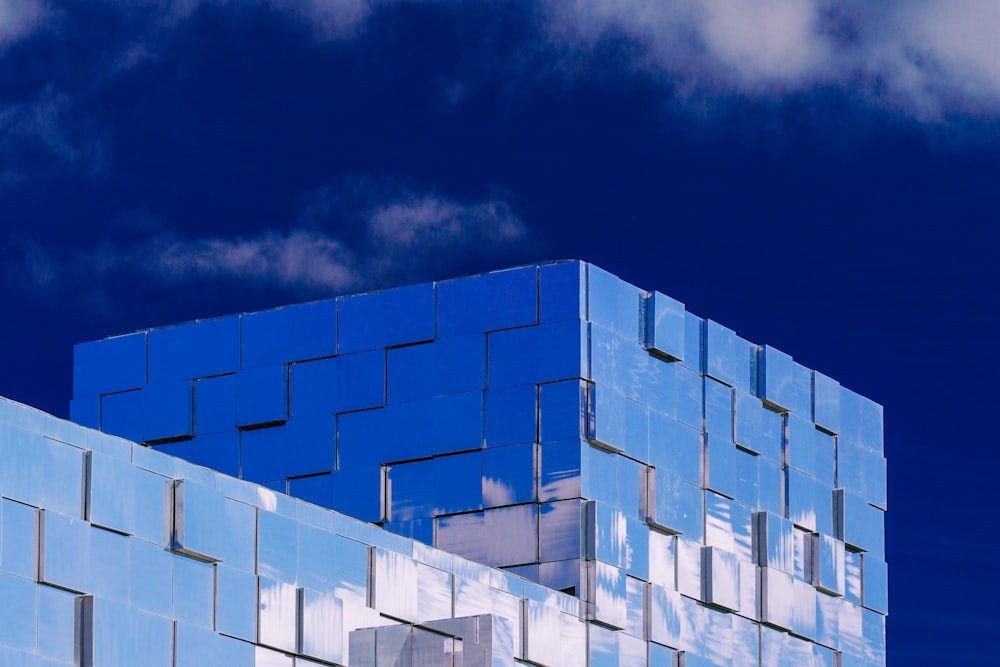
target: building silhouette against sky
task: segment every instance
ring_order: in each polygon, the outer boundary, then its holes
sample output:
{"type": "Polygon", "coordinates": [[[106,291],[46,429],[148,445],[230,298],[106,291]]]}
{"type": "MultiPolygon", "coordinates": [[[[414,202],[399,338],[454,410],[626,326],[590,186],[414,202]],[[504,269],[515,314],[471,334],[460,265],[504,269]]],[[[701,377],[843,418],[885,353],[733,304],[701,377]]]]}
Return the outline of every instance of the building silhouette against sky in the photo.
{"type": "Polygon", "coordinates": [[[884,665],[887,576],[884,552],[885,471],[881,407],[769,346],[756,346],[659,292],[645,292],[588,263],[565,261],[158,328],[76,346],[72,424],[10,402],[1,404],[0,594],[0,665],[445,665],[818,665],[835,667],[884,665]]]}

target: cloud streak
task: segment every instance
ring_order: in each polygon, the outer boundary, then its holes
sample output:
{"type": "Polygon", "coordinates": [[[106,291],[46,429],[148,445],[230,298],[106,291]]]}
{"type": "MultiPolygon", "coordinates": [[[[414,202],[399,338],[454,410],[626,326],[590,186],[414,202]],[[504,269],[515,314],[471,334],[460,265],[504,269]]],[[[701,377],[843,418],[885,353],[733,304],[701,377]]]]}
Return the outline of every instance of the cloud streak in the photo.
{"type": "Polygon", "coordinates": [[[939,121],[952,114],[1000,115],[1000,39],[1000,5],[990,0],[955,0],[946,4],[929,0],[877,3],[860,0],[762,0],[748,4],[739,0],[679,0],[665,4],[656,0],[554,0],[544,5],[550,41],[568,49],[571,59],[609,39],[624,39],[636,49],[632,65],[663,77],[686,97],[729,95],[772,99],[820,88],[840,89],[878,107],[893,109],[923,121],[939,121]]]}
{"type": "MultiPolygon", "coordinates": [[[[607,55],[601,45],[619,45],[629,67],[658,78],[687,109],[697,111],[732,98],[777,102],[802,93],[836,90],[867,106],[933,124],[958,116],[996,119],[1000,114],[1000,17],[1000,4],[993,0],[897,0],[875,3],[865,0],[671,0],[527,0],[528,13],[543,17],[527,35],[526,57],[548,58],[553,46],[561,54],[558,70],[585,72],[597,54],[607,55]]],[[[397,0],[134,0],[124,3],[105,1],[109,6],[138,15],[139,34],[118,56],[109,59],[113,66],[110,77],[158,54],[161,38],[206,7],[232,12],[264,9],[307,27],[318,43],[356,38],[379,11],[400,4],[397,0]]],[[[58,15],[42,0],[0,0],[0,51],[44,26],[58,15]]]]}
{"type": "Polygon", "coordinates": [[[48,5],[40,0],[0,0],[0,53],[9,46],[30,35],[40,28],[51,15],[48,5]]]}
{"type": "Polygon", "coordinates": [[[525,225],[502,198],[466,203],[445,197],[426,195],[405,195],[391,201],[364,209],[357,217],[355,229],[338,236],[310,228],[298,228],[285,232],[271,231],[245,236],[186,239],[164,234],[128,247],[106,243],[92,251],[79,253],[70,258],[55,258],[34,242],[22,243],[20,268],[10,274],[40,293],[57,295],[59,290],[97,281],[120,272],[137,273],[169,286],[207,281],[230,282],[246,286],[284,289],[300,296],[326,296],[350,290],[377,287],[407,279],[416,271],[433,266],[446,265],[457,257],[477,254],[481,256],[507,250],[527,236],[525,225]]]}

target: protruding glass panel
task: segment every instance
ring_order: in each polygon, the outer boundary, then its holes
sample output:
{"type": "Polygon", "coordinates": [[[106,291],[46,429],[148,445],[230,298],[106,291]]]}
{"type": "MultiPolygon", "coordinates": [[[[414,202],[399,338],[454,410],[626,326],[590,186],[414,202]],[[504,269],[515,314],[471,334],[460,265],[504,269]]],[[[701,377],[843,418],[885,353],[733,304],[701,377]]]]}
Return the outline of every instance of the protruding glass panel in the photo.
{"type": "Polygon", "coordinates": [[[648,586],[644,580],[629,576],[626,579],[626,623],[624,631],[636,638],[645,639],[646,620],[645,599],[648,586]]]}
{"type": "Polygon", "coordinates": [[[236,413],[237,409],[236,388],[236,374],[225,375],[199,379],[194,382],[194,431],[196,435],[229,431],[236,428],[236,413]]]}
{"type": "Polygon", "coordinates": [[[820,593],[817,597],[817,622],[816,641],[825,646],[836,647],[840,646],[840,607],[842,603],[842,598],[820,593]]]}
{"type": "Polygon", "coordinates": [[[733,436],[733,388],[706,376],[705,381],[705,431],[714,437],[732,442],[733,436]]]}
{"type": "Polygon", "coordinates": [[[256,575],[220,564],[217,568],[215,626],[218,632],[250,642],[257,641],[257,607],[258,583],[256,575]]]}
{"type": "Polygon", "coordinates": [[[38,510],[33,507],[4,498],[0,502],[0,570],[29,579],[35,579],[36,570],[36,550],[38,546],[38,510]]]}
{"type": "Polygon", "coordinates": [[[454,608],[456,617],[490,613],[491,607],[491,597],[489,585],[462,577],[455,577],[454,586],[454,608]]]}
{"type": "Polygon", "coordinates": [[[674,360],[683,361],[685,345],[685,308],[683,304],[659,292],[655,292],[646,298],[646,346],[650,351],[667,357],[674,360]]]}
{"type": "Polygon", "coordinates": [[[812,372],[794,361],[791,356],[770,346],[765,346],[761,352],[760,383],[761,398],[780,409],[790,411],[805,418],[810,418],[812,413],[812,372]]]}
{"type": "Polygon", "coordinates": [[[731,330],[711,320],[706,320],[705,354],[706,360],[706,374],[742,391],[750,393],[756,386],[756,347],[738,336],[731,330]]]}
{"type": "Polygon", "coordinates": [[[170,616],[172,612],[172,555],[163,546],[152,544],[132,537],[130,543],[129,564],[129,582],[130,598],[132,605],[146,611],[164,616],[170,616]]]}
{"type": "Polygon", "coordinates": [[[417,562],[417,606],[416,617],[421,619],[448,618],[452,612],[452,600],[453,594],[452,575],[445,571],[417,562]]]}
{"type": "MultiPolygon", "coordinates": [[[[38,597],[38,653],[42,656],[66,663],[73,663],[76,655],[76,634],[77,620],[76,615],[77,597],[74,593],[42,585],[37,587],[38,597]]],[[[22,609],[21,613],[28,617],[28,609],[22,609]]]]}
{"type": "Polygon", "coordinates": [[[645,297],[641,290],[627,283],[616,276],[593,265],[588,265],[588,319],[596,325],[622,336],[626,340],[638,342],[644,323],[640,321],[640,306],[645,297]]]}
{"type": "Polygon", "coordinates": [[[839,447],[861,447],[861,396],[841,385],[840,390],[840,426],[838,443],[839,447]]]}
{"type": "MultiPolygon", "coordinates": [[[[82,516],[83,504],[84,452],[80,449],[40,436],[37,431],[29,432],[13,426],[3,427],[0,439],[0,487],[5,497],[38,507],[75,517],[82,516]]],[[[19,406],[22,411],[28,410],[19,406]]]]}
{"type": "Polygon", "coordinates": [[[682,533],[686,538],[700,542],[703,535],[704,514],[703,503],[703,491],[699,487],[666,475],[661,475],[657,470],[656,481],[656,524],[665,528],[682,533]]]}
{"type": "Polygon", "coordinates": [[[298,526],[294,520],[265,510],[258,510],[258,558],[257,573],[264,577],[291,583],[297,582],[297,534],[298,526]]]}
{"type": "MultiPolygon", "coordinates": [[[[485,443],[487,447],[498,447],[535,442],[538,429],[537,418],[539,414],[538,399],[539,389],[533,384],[516,386],[491,388],[485,394],[485,443]]],[[[579,415],[581,409],[579,382],[576,382],[577,392],[575,411],[579,415]]],[[[553,417],[557,418],[563,415],[562,405],[555,405],[553,417]]],[[[542,421],[542,438],[546,438],[544,421],[542,421]]],[[[554,385],[545,385],[541,390],[544,397],[545,386],[559,386],[561,382],[554,385]]]]}
{"type": "Polygon", "coordinates": [[[860,401],[860,424],[861,428],[860,435],[861,445],[865,449],[878,454],[882,454],[884,450],[883,435],[883,410],[882,406],[869,399],[862,397],[860,401]]]}
{"type": "Polygon", "coordinates": [[[174,509],[171,545],[174,549],[199,558],[214,560],[218,559],[226,536],[222,530],[225,524],[224,496],[217,491],[186,480],[175,480],[173,487],[174,509]]]}
{"type": "Polygon", "coordinates": [[[259,580],[258,601],[258,615],[257,622],[259,643],[268,646],[290,652],[296,651],[298,624],[297,618],[298,598],[296,587],[292,584],[260,576],[259,580]]]}
{"type": "Polygon", "coordinates": [[[687,597],[700,600],[703,594],[702,579],[702,571],[701,544],[692,540],[682,537],[678,537],[676,546],[677,580],[677,588],[680,593],[687,597]]]}
{"type": "Polygon", "coordinates": [[[757,565],[777,570],[790,575],[794,572],[795,547],[794,536],[794,526],[790,521],[778,515],[768,512],[758,512],[755,516],[755,542],[757,550],[757,565]]]}
{"type": "Polygon", "coordinates": [[[761,590],[761,620],[772,625],[790,630],[795,628],[796,598],[795,583],[791,575],[771,568],[762,568],[760,572],[761,590]]]}
{"type": "Polygon", "coordinates": [[[577,498],[582,497],[584,484],[583,475],[589,468],[587,460],[590,447],[586,442],[575,439],[557,442],[548,442],[540,445],[539,500],[543,501],[577,498]]]}
{"type": "Polygon", "coordinates": [[[435,292],[433,282],[338,299],[339,317],[339,353],[344,354],[427,341],[435,337],[435,292]]]}
{"type": "Polygon", "coordinates": [[[88,397],[141,388],[146,384],[146,332],[134,333],[76,345],[74,349],[73,370],[73,398],[88,397]]]}
{"type": "Polygon", "coordinates": [[[589,360],[586,349],[588,323],[577,321],[566,321],[489,333],[488,339],[488,372],[490,388],[552,382],[576,378],[585,378],[590,375],[589,360]]]}
{"type": "Polygon", "coordinates": [[[832,490],[823,486],[816,479],[797,470],[789,468],[786,472],[787,480],[787,495],[788,517],[793,523],[811,531],[829,534],[833,533],[832,506],[832,490]]]}
{"type": "Polygon", "coordinates": [[[300,653],[326,662],[341,663],[345,660],[343,618],[343,602],[331,592],[319,592],[306,588],[301,590],[301,646],[300,653]]]}
{"type": "Polygon", "coordinates": [[[707,490],[705,494],[706,516],[705,543],[709,546],[713,546],[734,554],[740,559],[747,562],[753,561],[753,547],[752,512],[748,507],[707,490]]]}
{"type": "Polygon", "coordinates": [[[874,611],[862,609],[862,629],[864,641],[865,656],[871,664],[881,665],[885,663],[886,657],[886,646],[885,623],[886,617],[874,611]]]}
{"type": "Polygon", "coordinates": [[[193,383],[186,379],[149,385],[141,391],[142,415],[141,441],[153,443],[176,440],[192,437],[194,433],[193,402],[193,383]]]}
{"type": "Polygon", "coordinates": [[[562,647],[557,638],[561,638],[564,614],[553,604],[529,599],[526,603],[527,611],[525,634],[524,657],[529,660],[543,664],[567,664],[562,662],[562,652],[566,647],[562,647]]]}
{"type": "Polygon", "coordinates": [[[480,333],[444,338],[434,342],[391,349],[387,353],[387,399],[389,403],[399,403],[445,395],[485,389],[486,379],[486,335],[480,333]]]}
{"type": "Polygon", "coordinates": [[[859,550],[869,551],[878,557],[884,557],[884,511],[865,502],[863,498],[848,491],[838,490],[834,495],[835,513],[838,519],[835,536],[842,537],[847,544],[859,550]]]}
{"type": "Polygon", "coordinates": [[[215,594],[215,565],[176,554],[173,560],[173,616],[178,620],[202,627],[213,629],[215,594]]]}
{"type": "Polygon", "coordinates": [[[532,325],[538,323],[538,268],[534,266],[525,266],[474,276],[444,281],[437,283],[437,330],[439,338],[532,325]]]}
{"type": "Polygon", "coordinates": [[[318,416],[292,419],[284,425],[241,431],[241,476],[245,479],[261,483],[279,479],[330,472],[335,468],[336,454],[335,416],[331,414],[318,416]],[[275,452],[282,452],[282,456],[276,457],[275,452]]]}
{"type": "Polygon", "coordinates": [[[539,556],[541,561],[553,561],[567,559],[580,558],[583,554],[582,534],[584,501],[577,499],[541,504],[539,508],[540,527],[539,532],[539,556]]]}
{"type": "Polygon", "coordinates": [[[817,476],[817,471],[819,463],[818,458],[817,444],[814,424],[807,418],[790,413],[787,418],[786,434],[787,438],[785,448],[787,464],[792,467],[813,477],[817,476]]]}
{"type": "Polygon", "coordinates": [[[538,272],[539,286],[539,319],[540,323],[585,319],[587,310],[587,293],[586,284],[588,265],[578,261],[567,261],[541,265],[538,272]]]}
{"type": "Polygon", "coordinates": [[[288,417],[288,367],[284,365],[268,365],[242,370],[236,373],[236,425],[241,428],[245,427],[284,422],[288,417]]]}
{"type": "Polygon", "coordinates": [[[813,559],[813,565],[814,571],[812,579],[817,588],[832,595],[843,595],[845,591],[845,548],[844,543],[829,535],[820,534],[815,537],[814,542],[815,553],[813,559]]]}
{"type": "Polygon", "coordinates": [[[390,510],[389,517],[394,522],[433,517],[444,514],[480,510],[483,506],[483,452],[476,452],[437,457],[414,462],[395,464],[389,467],[390,510]],[[434,485],[426,482],[431,479],[440,480],[447,483],[434,485]]]}
{"type": "Polygon", "coordinates": [[[862,554],[849,549],[845,549],[845,585],[844,600],[854,605],[860,605],[862,598],[862,579],[861,562],[862,554]]]}
{"type": "Polygon", "coordinates": [[[840,383],[817,371],[813,372],[813,420],[816,425],[832,433],[838,433],[840,429],[840,383]]]}
{"type": "Polygon", "coordinates": [[[603,503],[610,507],[618,507],[618,465],[621,459],[617,454],[595,446],[586,446],[581,453],[581,466],[582,482],[581,495],[585,498],[603,503]]]}
{"type": "Polygon", "coordinates": [[[83,614],[86,620],[82,625],[83,664],[102,665],[149,665],[153,667],[167,667],[172,665],[190,667],[200,664],[216,664],[214,655],[207,655],[207,662],[198,662],[190,649],[189,636],[184,630],[189,629],[201,636],[214,636],[211,630],[196,628],[183,623],[177,623],[177,649],[176,660],[172,662],[174,639],[174,623],[171,619],[135,610],[123,602],[113,601],[98,596],[88,597],[82,603],[83,614]]]}
{"type": "Polygon", "coordinates": [[[588,383],[576,379],[543,384],[538,387],[539,401],[538,421],[540,442],[554,442],[566,439],[575,439],[588,436],[596,429],[596,424],[591,423],[594,417],[588,403],[587,392],[588,383]]]}
{"type": "Polygon", "coordinates": [[[673,416],[676,391],[676,365],[651,355],[633,338],[595,326],[590,335],[591,377],[596,386],[604,386],[664,414],[673,416]]]}
{"type": "Polygon", "coordinates": [[[487,562],[487,545],[485,533],[485,518],[483,512],[450,515],[436,518],[435,542],[434,546],[482,563],[487,562]]]}
{"type": "Polygon", "coordinates": [[[749,393],[739,391],[735,392],[734,420],[734,441],[742,447],[774,462],[782,463],[782,438],[783,434],[782,415],[766,407],[759,398],[749,393]]]}
{"type": "Polygon", "coordinates": [[[676,365],[675,370],[676,389],[675,402],[675,410],[676,418],[681,422],[701,432],[704,426],[703,411],[703,388],[704,382],[703,378],[698,372],[691,370],[684,366],[676,365]]]}
{"type": "Polygon", "coordinates": [[[780,464],[760,456],[758,462],[758,498],[757,509],[781,516],[785,514],[785,472],[780,464]]]}
{"type": "Polygon", "coordinates": [[[376,549],[374,578],[375,594],[375,608],[381,612],[402,619],[416,621],[418,613],[418,574],[417,563],[411,558],[383,549],[376,549]]]}
{"type": "Polygon", "coordinates": [[[240,368],[240,316],[225,317],[199,321],[151,330],[148,335],[148,383],[157,384],[175,380],[186,380],[234,372],[240,368]]]}
{"type": "MultiPolygon", "coordinates": [[[[52,512],[44,512],[40,520],[40,556],[38,560],[38,577],[39,581],[80,593],[90,592],[90,543],[91,531],[95,530],[88,523],[52,512]]],[[[34,564],[32,560],[29,577],[34,578],[34,564]]],[[[3,554],[7,558],[9,547],[3,544],[3,554]]],[[[8,521],[5,515],[3,528],[7,529],[8,521]]],[[[32,532],[35,523],[33,519],[32,532]]]]}
{"type": "Polygon", "coordinates": [[[878,558],[871,554],[862,554],[862,600],[864,607],[884,615],[888,613],[888,573],[886,563],[878,558]]]}
{"type": "Polygon", "coordinates": [[[588,655],[587,666],[592,667],[620,667],[619,643],[620,632],[591,623],[588,627],[588,655]]]}
{"type": "Polygon", "coordinates": [[[380,410],[371,410],[337,415],[337,454],[338,466],[341,470],[430,457],[434,455],[481,449],[483,445],[483,393],[477,391],[388,406],[380,410]]]}
{"type": "Polygon", "coordinates": [[[676,590],[676,570],[675,557],[677,536],[669,535],[656,530],[649,530],[649,578],[650,582],[671,590],[676,590]]]}
{"type": "Polygon", "coordinates": [[[89,555],[88,592],[110,599],[129,600],[129,589],[127,573],[129,568],[129,546],[130,540],[127,536],[98,528],[93,527],[89,529],[90,551],[89,555]]]}
{"type": "Polygon", "coordinates": [[[593,561],[587,564],[591,569],[589,573],[590,583],[590,591],[588,596],[594,607],[594,618],[605,624],[618,628],[624,628],[627,624],[626,585],[626,575],[624,571],[611,564],[600,561],[593,561]]]}
{"type": "Polygon", "coordinates": [[[867,502],[876,507],[883,510],[887,509],[887,461],[880,453],[864,449],[862,453],[862,471],[863,495],[867,502]]]}
{"type": "Polygon", "coordinates": [[[535,501],[536,477],[535,465],[536,453],[536,446],[531,444],[486,449],[482,455],[482,477],[481,484],[482,504],[486,507],[494,507],[535,501]]]}
{"type": "Polygon", "coordinates": [[[737,612],[741,611],[740,606],[740,585],[741,581],[740,570],[741,563],[736,555],[718,548],[710,547],[702,547],[702,556],[703,598],[706,603],[719,607],[737,612]]]}
{"type": "Polygon", "coordinates": [[[38,591],[35,583],[31,580],[0,572],[0,598],[3,602],[0,606],[0,644],[9,648],[35,652],[37,643],[37,635],[36,620],[38,612],[38,591]]]}
{"type": "Polygon", "coordinates": [[[500,567],[537,562],[538,556],[538,527],[537,504],[526,504],[499,508],[489,509],[484,512],[484,535],[486,555],[484,563],[500,567]]]}
{"type": "Polygon", "coordinates": [[[650,436],[649,461],[660,473],[669,472],[692,484],[701,484],[701,462],[702,436],[699,430],[689,427],[669,417],[651,411],[650,416],[650,436]]]}
{"type": "Polygon", "coordinates": [[[329,299],[310,303],[298,304],[270,310],[242,315],[242,368],[248,368],[283,364],[295,361],[331,356],[337,354],[337,299],[329,299]]]}
{"type": "Polygon", "coordinates": [[[291,384],[290,411],[292,418],[324,415],[384,406],[385,401],[386,355],[383,351],[378,350],[336,357],[295,363],[290,366],[290,380],[291,384]]]}
{"type": "Polygon", "coordinates": [[[647,515],[646,507],[647,503],[647,478],[649,474],[646,465],[624,456],[618,458],[617,498],[616,507],[620,510],[630,519],[645,519],[647,515]]]}
{"type": "Polygon", "coordinates": [[[818,429],[813,429],[816,452],[816,477],[818,482],[827,488],[831,489],[835,487],[836,477],[836,437],[818,429]]]}

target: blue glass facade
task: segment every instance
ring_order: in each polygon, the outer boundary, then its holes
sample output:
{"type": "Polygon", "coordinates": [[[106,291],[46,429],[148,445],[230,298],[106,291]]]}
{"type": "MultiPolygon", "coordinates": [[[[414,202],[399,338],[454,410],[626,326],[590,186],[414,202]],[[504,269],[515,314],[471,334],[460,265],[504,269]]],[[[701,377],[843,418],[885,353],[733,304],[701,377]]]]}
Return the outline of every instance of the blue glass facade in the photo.
{"type": "MultiPolygon", "coordinates": [[[[17,438],[43,440],[67,459],[59,497],[2,492],[26,546],[11,572],[36,590],[35,645],[10,648],[42,657],[41,592],[52,587],[73,600],[73,624],[103,638],[100,610],[172,629],[170,649],[134,644],[160,635],[130,622],[104,643],[102,664],[130,664],[127,651],[163,651],[181,664],[215,654],[218,664],[374,664],[709,665],[884,665],[887,600],[883,520],[886,503],[881,407],[770,347],[755,345],[660,293],[644,291],[584,262],[559,262],[144,331],[76,346],[71,414],[87,430],[8,403],[7,415],[38,415],[39,428],[10,419],[17,438]],[[53,424],[75,435],[59,444],[43,430],[53,424]],[[29,511],[43,517],[32,540],[24,533],[29,511]],[[120,578],[138,570],[140,585],[120,578]],[[96,557],[81,562],[82,544],[96,557]]],[[[81,632],[63,650],[94,651],[98,641],[81,632]]]]}

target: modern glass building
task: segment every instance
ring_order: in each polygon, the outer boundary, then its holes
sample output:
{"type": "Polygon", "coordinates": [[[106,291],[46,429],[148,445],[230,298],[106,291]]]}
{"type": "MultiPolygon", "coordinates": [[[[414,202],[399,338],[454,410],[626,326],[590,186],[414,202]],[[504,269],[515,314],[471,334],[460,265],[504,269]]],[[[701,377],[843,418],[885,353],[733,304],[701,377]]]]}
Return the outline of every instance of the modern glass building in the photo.
{"type": "Polygon", "coordinates": [[[755,345],[660,293],[643,291],[592,265],[569,260],[148,330],[76,346],[71,424],[14,403],[0,403],[0,599],[16,601],[0,608],[0,667],[7,665],[516,665],[884,666],[887,572],[884,557],[885,466],[881,407],[769,346],[755,345]]]}

